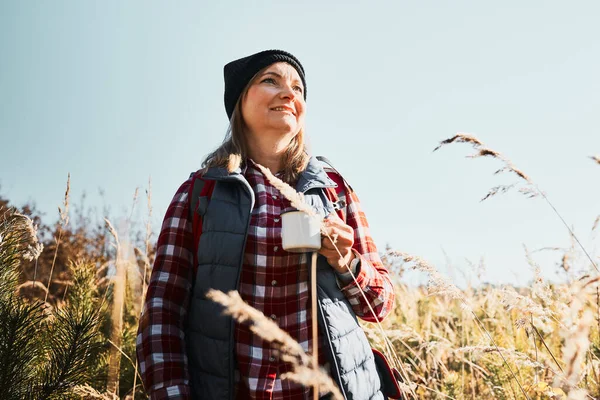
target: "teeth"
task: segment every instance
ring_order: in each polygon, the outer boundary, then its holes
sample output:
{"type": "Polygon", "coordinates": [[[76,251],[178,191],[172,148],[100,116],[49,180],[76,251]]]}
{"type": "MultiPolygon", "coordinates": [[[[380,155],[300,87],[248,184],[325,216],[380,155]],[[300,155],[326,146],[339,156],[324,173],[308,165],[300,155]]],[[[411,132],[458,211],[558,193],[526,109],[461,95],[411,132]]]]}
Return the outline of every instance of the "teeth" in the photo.
{"type": "Polygon", "coordinates": [[[290,110],[281,107],[277,107],[272,110],[281,111],[288,111],[290,110]]]}

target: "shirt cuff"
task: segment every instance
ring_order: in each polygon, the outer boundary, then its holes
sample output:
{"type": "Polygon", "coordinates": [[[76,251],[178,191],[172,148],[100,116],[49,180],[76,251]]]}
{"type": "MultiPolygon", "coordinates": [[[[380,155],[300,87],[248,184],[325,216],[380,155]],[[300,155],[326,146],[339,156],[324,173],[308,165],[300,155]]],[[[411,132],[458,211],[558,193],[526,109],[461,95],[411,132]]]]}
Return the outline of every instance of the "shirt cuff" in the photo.
{"type": "Polygon", "coordinates": [[[346,285],[339,288],[346,294],[347,297],[352,296],[356,296],[359,292],[357,287],[364,291],[365,291],[367,287],[378,274],[378,272],[374,266],[370,262],[357,252],[356,253],[358,257],[360,257],[359,267],[355,273],[356,281],[353,280],[346,285]]]}
{"type": "Polygon", "coordinates": [[[171,386],[165,387],[152,392],[150,396],[150,400],[186,400],[191,399],[191,392],[189,386],[185,385],[175,385],[171,386]]]}
{"type": "Polygon", "coordinates": [[[341,289],[347,286],[353,282],[353,279],[352,275],[354,274],[355,278],[360,272],[361,266],[361,259],[360,254],[353,249],[352,251],[355,255],[354,259],[351,262],[349,266],[352,273],[350,271],[342,273],[335,271],[337,283],[339,288],[341,289]]]}

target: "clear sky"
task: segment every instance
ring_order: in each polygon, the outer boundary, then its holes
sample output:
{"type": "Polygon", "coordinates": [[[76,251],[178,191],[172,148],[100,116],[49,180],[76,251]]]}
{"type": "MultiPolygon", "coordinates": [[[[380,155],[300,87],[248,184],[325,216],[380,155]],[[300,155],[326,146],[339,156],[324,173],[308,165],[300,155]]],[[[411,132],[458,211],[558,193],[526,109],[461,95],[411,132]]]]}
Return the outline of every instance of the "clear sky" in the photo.
{"type": "MultiPolygon", "coordinates": [[[[591,227],[600,210],[600,167],[586,157],[600,153],[600,4],[596,1],[363,1],[221,1],[115,1],[27,2],[0,0],[0,192],[18,205],[32,199],[46,215],[46,222],[55,218],[64,194],[67,172],[71,173],[72,198],[75,203],[85,191],[88,206],[110,205],[112,214],[126,214],[136,187],[146,188],[149,176],[153,183],[154,222],[157,227],[176,188],[222,140],[228,124],[223,104],[223,65],[227,62],[268,48],[281,48],[296,55],[307,69],[307,127],[312,153],[328,156],[358,192],[380,249],[389,244],[395,249],[421,255],[461,282],[460,268],[470,273],[465,258],[477,263],[484,256],[487,282],[526,284],[531,277],[521,244],[532,248],[571,245],[568,233],[543,199],[527,199],[515,192],[479,203],[490,187],[515,181],[509,176],[493,176],[499,164],[491,159],[465,159],[470,150],[457,144],[432,154],[437,143],[459,131],[473,133],[492,148],[503,153],[537,182],[595,257],[599,241],[590,236],[591,227]]],[[[545,276],[554,278],[560,253],[536,253],[545,276]]],[[[417,283],[422,277],[411,274],[406,280],[417,283]]],[[[142,201],[138,218],[145,217],[142,201]]]]}

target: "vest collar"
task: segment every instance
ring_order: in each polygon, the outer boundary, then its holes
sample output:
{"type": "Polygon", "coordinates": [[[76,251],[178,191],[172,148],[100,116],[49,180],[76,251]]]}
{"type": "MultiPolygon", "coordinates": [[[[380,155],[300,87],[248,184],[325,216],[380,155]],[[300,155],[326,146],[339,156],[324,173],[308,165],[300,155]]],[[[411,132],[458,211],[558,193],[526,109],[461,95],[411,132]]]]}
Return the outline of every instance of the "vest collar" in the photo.
{"type": "Polygon", "coordinates": [[[334,181],[330,179],[319,161],[315,157],[311,157],[306,168],[300,175],[296,186],[296,190],[301,193],[303,193],[310,189],[314,188],[337,187],[337,185],[334,181]]]}
{"type": "MultiPolygon", "coordinates": [[[[337,187],[336,183],[328,177],[320,162],[315,157],[311,157],[305,170],[300,175],[295,189],[299,192],[303,193],[310,189],[316,188],[337,187]]],[[[219,167],[210,167],[203,176],[204,178],[214,180],[241,180],[245,181],[241,168],[239,168],[230,173],[225,168],[219,167]]]]}

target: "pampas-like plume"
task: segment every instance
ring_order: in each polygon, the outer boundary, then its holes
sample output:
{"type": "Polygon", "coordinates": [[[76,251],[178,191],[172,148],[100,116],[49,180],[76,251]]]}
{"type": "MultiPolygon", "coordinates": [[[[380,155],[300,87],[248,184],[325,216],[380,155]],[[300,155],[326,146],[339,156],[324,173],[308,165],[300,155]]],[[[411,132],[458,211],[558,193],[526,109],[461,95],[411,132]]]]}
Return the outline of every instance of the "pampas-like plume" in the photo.
{"type": "Polygon", "coordinates": [[[83,399],[90,400],[119,400],[119,397],[113,394],[109,393],[101,393],[86,383],[85,385],[79,385],[75,387],[72,391],[73,394],[79,396],[83,399]]]}
{"type": "Polygon", "coordinates": [[[309,216],[315,216],[316,214],[315,210],[308,205],[304,200],[304,197],[302,193],[299,193],[293,188],[289,185],[273,175],[271,171],[267,168],[259,164],[257,164],[258,167],[272,185],[279,190],[284,197],[290,201],[292,206],[298,210],[306,212],[309,216]]]}
{"type": "Polygon", "coordinates": [[[483,353],[493,353],[500,352],[520,366],[522,366],[540,369],[546,369],[545,365],[532,359],[525,353],[512,349],[502,347],[486,346],[464,346],[453,350],[454,353],[472,353],[477,355],[483,353]]]}
{"type": "Polygon", "coordinates": [[[309,367],[312,361],[311,357],[305,353],[301,345],[261,312],[255,309],[244,302],[237,291],[231,291],[226,294],[217,290],[211,289],[205,296],[225,307],[224,313],[230,315],[240,323],[248,322],[252,331],[263,339],[273,344],[281,354],[281,359],[292,364],[293,372],[283,375],[282,379],[290,379],[307,386],[316,384],[325,391],[331,392],[335,400],[344,400],[336,385],[324,370],[315,370],[309,367]]]}
{"type": "Polygon", "coordinates": [[[531,254],[524,244],[524,247],[528,264],[532,267],[534,274],[534,280],[531,293],[532,293],[532,298],[536,297],[540,299],[547,304],[551,304],[553,300],[552,299],[552,292],[548,284],[544,280],[541,273],[541,268],[537,262],[533,258],[531,254]]]}
{"type": "MultiPolygon", "coordinates": [[[[43,244],[38,241],[37,232],[37,227],[29,217],[18,212],[14,212],[6,219],[10,220],[14,220],[16,226],[20,226],[18,230],[25,234],[27,242],[26,248],[20,249],[20,253],[23,259],[30,261],[36,260],[40,255],[43,250],[43,244]]],[[[4,237],[0,234],[0,246],[3,240],[8,238],[11,234],[9,230],[4,237]]],[[[18,237],[18,234],[14,235],[18,237]]]]}
{"type": "MultiPolygon", "coordinates": [[[[570,287],[573,295],[568,312],[563,313],[563,324],[560,333],[564,343],[562,351],[562,357],[565,364],[564,375],[567,385],[563,384],[563,389],[567,393],[578,385],[581,379],[582,367],[590,344],[589,333],[594,320],[593,313],[589,308],[585,308],[585,288],[598,281],[598,276],[585,282],[579,282],[570,287]]],[[[560,385],[559,379],[555,379],[555,385],[560,385]]]]}
{"type": "Polygon", "coordinates": [[[567,400],[586,400],[590,398],[591,398],[588,393],[587,390],[583,389],[577,389],[570,391],[568,394],[567,400]]]}
{"type": "Polygon", "coordinates": [[[527,296],[523,296],[517,293],[513,287],[505,287],[500,290],[501,296],[501,303],[505,308],[508,311],[514,310],[517,314],[515,322],[515,326],[519,327],[523,327],[529,324],[533,317],[535,326],[542,326],[544,331],[550,331],[549,324],[552,321],[553,313],[550,308],[542,306],[533,301],[531,297],[527,296]]]}
{"type": "Polygon", "coordinates": [[[276,344],[281,352],[298,357],[302,364],[309,365],[309,356],[305,354],[303,348],[284,331],[279,328],[277,324],[264,316],[260,311],[255,309],[244,302],[236,291],[231,291],[226,294],[218,290],[210,289],[206,296],[210,299],[224,306],[226,314],[230,315],[240,323],[252,321],[251,330],[265,340],[270,342],[276,344]]]}
{"type": "Polygon", "coordinates": [[[413,269],[426,273],[429,277],[428,285],[427,288],[429,293],[435,295],[447,295],[452,298],[460,300],[465,309],[472,310],[461,290],[449,281],[438,272],[436,268],[420,257],[403,252],[395,251],[389,251],[385,256],[401,258],[406,263],[413,263],[413,269]]]}
{"type": "Polygon", "coordinates": [[[293,381],[305,386],[315,386],[321,389],[319,394],[319,398],[328,393],[331,393],[334,399],[341,400],[344,398],[338,388],[323,368],[320,368],[317,374],[314,369],[307,366],[298,364],[295,357],[282,354],[282,358],[284,361],[292,363],[293,367],[293,371],[282,374],[281,378],[293,381]]]}

